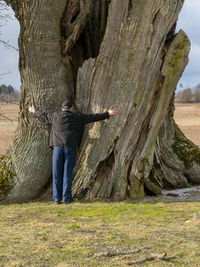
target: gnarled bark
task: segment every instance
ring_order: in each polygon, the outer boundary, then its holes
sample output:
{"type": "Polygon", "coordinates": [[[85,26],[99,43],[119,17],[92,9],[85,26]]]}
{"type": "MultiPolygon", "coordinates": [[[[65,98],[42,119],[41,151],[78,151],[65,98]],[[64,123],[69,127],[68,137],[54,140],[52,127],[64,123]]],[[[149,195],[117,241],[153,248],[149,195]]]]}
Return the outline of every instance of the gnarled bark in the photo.
{"type": "MultiPolygon", "coordinates": [[[[83,65],[78,75],[78,89],[76,102],[80,102],[80,109],[85,110],[99,111],[102,106],[110,104],[119,107],[120,116],[102,125],[96,124],[89,131],[90,139],[86,139],[83,144],[73,187],[74,193],[77,197],[89,199],[100,197],[110,197],[119,199],[139,197],[144,195],[144,184],[147,185],[152,167],[156,141],[160,127],[167,113],[167,109],[178,81],[188,61],[188,55],[190,44],[188,38],[182,30],[175,36],[174,28],[181,6],[179,1],[164,1],[155,1],[141,2],[133,1],[131,7],[129,1],[125,1],[118,3],[113,1],[110,7],[107,28],[99,56],[94,60],[90,60],[83,65]],[[84,87],[89,88],[86,96],[84,87]]],[[[152,183],[157,187],[156,183],[152,183]]]]}
{"type": "Polygon", "coordinates": [[[15,181],[15,185],[9,195],[9,201],[22,201],[31,199],[36,197],[48,180],[51,175],[51,151],[48,146],[49,138],[49,126],[34,118],[28,112],[28,105],[33,104],[40,110],[53,110],[57,109],[64,99],[71,96],[71,91],[73,91],[73,83],[71,83],[71,78],[66,71],[65,65],[62,61],[60,42],[60,21],[65,7],[66,1],[62,0],[54,1],[49,0],[35,1],[28,0],[24,1],[9,1],[16,13],[20,23],[20,33],[19,40],[20,58],[19,65],[22,83],[21,88],[21,93],[20,110],[17,130],[15,134],[11,155],[12,169],[16,172],[15,181]]]}
{"type": "Polygon", "coordinates": [[[156,147],[154,157],[154,165],[151,171],[149,178],[145,181],[145,185],[148,190],[154,194],[158,194],[162,188],[168,189],[177,188],[182,188],[190,186],[192,184],[200,184],[200,152],[198,146],[194,145],[191,141],[186,138],[174,121],[173,116],[174,107],[172,98],[171,104],[169,108],[168,114],[165,120],[160,129],[156,144],[156,147]]]}
{"type": "MultiPolygon", "coordinates": [[[[83,138],[76,167],[73,188],[74,197],[87,199],[104,198],[124,199],[128,197],[132,198],[144,196],[145,190],[158,194],[162,188],[172,186],[176,187],[187,186],[189,181],[200,182],[200,180],[192,178],[199,167],[199,163],[196,159],[190,167],[186,166],[180,150],[175,149],[185,141],[180,132],[177,139],[177,129],[169,113],[169,106],[177,83],[188,61],[190,43],[184,31],[175,34],[175,24],[184,1],[176,0],[151,0],[147,1],[127,0],[97,1],[89,0],[85,1],[79,0],[38,0],[34,1],[28,0],[21,1],[7,0],[12,6],[20,22],[21,32],[19,41],[20,47],[20,68],[22,80],[22,95],[18,128],[15,136],[11,160],[13,168],[16,172],[15,185],[8,196],[9,201],[24,201],[29,200],[38,195],[51,175],[51,153],[48,147],[49,126],[31,117],[27,112],[28,105],[34,103],[37,109],[48,110],[55,110],[65,98],[73,98],[77,109],[82,112],[100,112],[111,106],[118,108],[119,115],[103,122],[99,122],[87,127],[83,138]],[[168,154],[173,161],[168,159],[168,154]]],[[[192,144],[187,144],[191,148],[192,144]]]]}

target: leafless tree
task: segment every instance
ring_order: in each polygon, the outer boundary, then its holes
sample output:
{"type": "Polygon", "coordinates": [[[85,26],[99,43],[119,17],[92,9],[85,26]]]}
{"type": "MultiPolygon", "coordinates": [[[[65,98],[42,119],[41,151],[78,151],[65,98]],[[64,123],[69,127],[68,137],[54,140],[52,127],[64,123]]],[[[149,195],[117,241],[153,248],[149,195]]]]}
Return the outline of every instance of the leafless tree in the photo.
{"type": "Polygon", "coordinates": [[[200,103],[200,84],[198,84],[194,89],[194,99],[196,103],[200,103]]]}

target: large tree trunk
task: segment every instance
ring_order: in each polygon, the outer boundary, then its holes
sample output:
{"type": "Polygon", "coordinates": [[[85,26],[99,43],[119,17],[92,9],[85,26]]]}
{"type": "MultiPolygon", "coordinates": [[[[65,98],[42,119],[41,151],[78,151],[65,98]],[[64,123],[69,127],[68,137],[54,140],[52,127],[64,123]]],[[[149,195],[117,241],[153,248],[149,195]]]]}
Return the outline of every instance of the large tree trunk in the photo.
{"type": "Polygon", "coordinates": [[[19,39],[20,58],[19,65],[22,83],[21,92],[20,110],[17,130],[15,134],[13,147],[11,153],[11,159],[12,167],[16,175],[14,179],[15,184],[9,195],[10,201],[25,201],[36,197],[48,180],[51,175],[51,150],[48,146],[49,138],[49,126],[34,118],[28,112],[28,106],[34,104],[38,110],[53,110],[57,109],[64,99],[71,96],[70,91],[73,91],[73,82],[69,70],[67,73],[62,58],[61,53],[60,38],[61,34],[60,29],[60,21],[67,1],[60,0],[46,0],[38,1],[26,0],[24,1],[10,1],[20,23],[21,29],[19,39]]]}
{"type": "Polygon", "coordinates": [[[116,107],[119,111],[119,115],[103,122],[96,123],[86,128],[76,166],[73,188],[74,196],[81,199],[111,198],[118,199],[141,197],[147,192],[158,194],[162,188],[188,186],[189,181],[200,183],[200,177],[194,175],[200,167],[199,152],[182,134],[175,124],[172,118],[173,96],[176,86],[188,61],[190,43],[184,31],[175,34],[175,26],[183,1],[177,0],[106,0],[98,1],[88,0],[84,1],[80,0],[27,0],[21,1],[7,0],[12,6],[20,22],[21,32],[19,41],[20,47],[20,68],[22,80],[22,95],[18,128],[15,136],[10,163],[16,173],[14,180],[15,184],[10,191],[8,197],[9,201],[27,201],[37,196],[51,176],[51,152],[48,147],[49,127],[45,124],[40,122],[28,114],[27,109],[32,102],[37,109],[48,110],[55,110],[65,98],[73,98],[79,112],[100,112],[111,106],[116,107]],[[187,143],[187,151],[194,151],[191,163],[186,165],[188,153],[181,153],[180,146],[187,143]]]}

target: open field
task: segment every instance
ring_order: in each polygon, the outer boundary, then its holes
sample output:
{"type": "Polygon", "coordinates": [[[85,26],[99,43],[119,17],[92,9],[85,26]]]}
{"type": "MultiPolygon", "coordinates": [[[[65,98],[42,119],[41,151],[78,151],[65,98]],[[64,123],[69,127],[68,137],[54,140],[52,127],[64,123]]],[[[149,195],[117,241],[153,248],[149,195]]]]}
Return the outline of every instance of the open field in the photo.
{"type": "MultiPolygon", "coordinates": [[[[176,104],[175,114],[175,120],[187,137],[200,147],[200,104],[176,104]]],[[[1,113],[8,118],[0,117],[0,154],[3,154],[12,141],[14,130],[15,132],[17,120],[18,114],[18,110],[19,106],[15,104],[0,104],[0,113],[1,113]],[[7,119],[7,118],[13,120],[13,122],[7,119]]]]}
{"type": "Polygon", "coordinates": [[[16,104],[0,104],[0,154],[6,153],[5,152],[7,148],[8,148],[12,141],[14,132],[16,128],[17,120],[18,116],[18,112],[19,106],[16,104]]]}
{"type": "Polygon", "coordinates": [[[187,137],[197,145],[200,147],[200,104],[176,104],[175,109],[174,117],[176,122],[187,137]]]}

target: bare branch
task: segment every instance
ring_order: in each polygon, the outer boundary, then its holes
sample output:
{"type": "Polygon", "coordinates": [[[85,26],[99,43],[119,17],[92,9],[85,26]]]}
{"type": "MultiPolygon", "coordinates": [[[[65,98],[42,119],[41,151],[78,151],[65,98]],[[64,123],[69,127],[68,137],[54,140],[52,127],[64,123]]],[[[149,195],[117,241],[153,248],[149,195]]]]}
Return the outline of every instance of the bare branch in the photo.
{"type": "Polygon", "coordinates": [[[9,44],[9,43],[2,40],[0,40],[0,43],[3,43],[6,49],[7,48],[12,48],[17,51],[18,51],[20,50],[15,47],[9,44]]]}
{"type": "MultiPolygon", "coordinates": [[[[11,15],[10,14],[9,8],[5,1],[4,0],[0,0],[0,27],[1,27],[5,26],[8,20],[12,19],[11,15]]],[[[6,48],[11,48],[18,52],[19,50],[19,49],[9,43],[9,41],[5,41],[1,39],[0,40],[0,44],[1,44],[6,48]]],[[[5,73],[0,74],[0,77],[4,76],[8,74],[12,74],[8,71],[5,73]]],[[[0,30],[0,34],[1,36],[1,32],[0,30]]]]}
{"type": "Polygon", "coordinates": [[[5,73],[1,73],[0,76],[0,77],[3,76],[8,75],[6,74],[11,74],[11,72],[9,71],[5,73]]]}
{"type": "Polygon", "coordinates": [[[7,103],[19,105],[19,103],[7,100],[5,98],[1,97],[0,96],[0,100],[1,100],[7,103]]]}
{"type": "Polygon", "coordinates": [[[2,117],[12,122],[13,124],[13,120],[9,118],[1,113],[0,112],[0,117],[2,117]]]}

